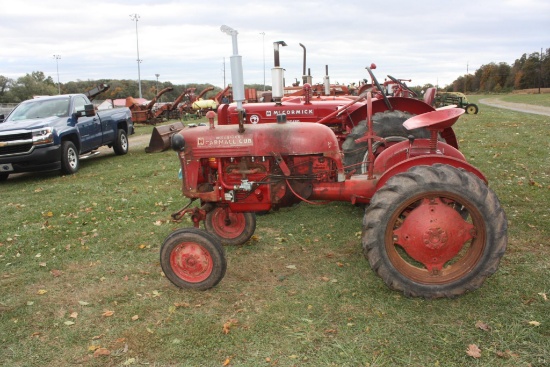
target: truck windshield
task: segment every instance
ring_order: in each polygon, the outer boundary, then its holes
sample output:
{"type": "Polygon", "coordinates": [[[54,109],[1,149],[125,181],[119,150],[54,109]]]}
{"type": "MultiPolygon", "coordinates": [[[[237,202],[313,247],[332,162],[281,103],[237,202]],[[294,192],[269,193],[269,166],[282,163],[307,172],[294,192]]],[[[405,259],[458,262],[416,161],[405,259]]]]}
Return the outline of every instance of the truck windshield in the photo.
{"type": "Polygon", "coordinates": [[[15,121],[29,119],[37,119],[51,117],[55,116],[60,117],[69,117],[69,98],[64,99],[52,99],[44,100],[38,99],[26,102],[19,105],[11,112],[6,121],[15,121]]]}

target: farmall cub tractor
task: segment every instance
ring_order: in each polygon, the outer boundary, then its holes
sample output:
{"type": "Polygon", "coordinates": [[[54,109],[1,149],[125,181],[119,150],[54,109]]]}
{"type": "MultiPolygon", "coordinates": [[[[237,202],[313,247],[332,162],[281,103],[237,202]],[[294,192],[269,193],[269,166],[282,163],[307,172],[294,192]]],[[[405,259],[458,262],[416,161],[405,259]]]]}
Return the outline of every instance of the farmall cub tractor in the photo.
{"type": "MultiPolygon", "coordinates": [[[[249,240],[256,229],[256,214],[293,205],[301,201],[340,201],[366,205],[363,221],[362,240],[363,251],[372,268],[390,288],[411,296],[430,298],[453,297],[481,286],[485,279],[496,271],[507,244],[507,221],[498,199],[479,170],[469,164],[459,150],[452,126],[465,111],[459,108],[435,109],[426,103],[409,98],[385,96],[371,71],[367,68],[377,89],[356,98],[366,98],[360,109],[353,111],[354,116],[365,116],[362,121],[350,121],[357,126],[347,132],[336,133],[324,117],[317,122],[287,122],[284,103],[272,103],[267,108],[277,112],[277,122],[250,124],[244,111],[249,108],[258,113],[259,104],[237,105],[238,124],[214,125],[214,116],[210,115],[210,126],[186,127],[172,136],[171,143],[181,162],[183,195],[192,200],[188,205],[172,215],[175,220],[189,214],[196,227],[176,230],[168,236],[161,247],[160,262],[166,277],[178,287],[205,290],[215,286],[226,274],[226,261],[223,245],[240,245],[249,240]],[[373,111],[378,115],[399,112],[407,118],[398,125],[384,130],[385,119],[376,120],[373,111]],[[198,198],[200,206],[190,206],[198,198]],[[202,221],[206,230],[198,229],[202,221]]],[[[303,104],[312,103],[306,94],[303,104]]]]}

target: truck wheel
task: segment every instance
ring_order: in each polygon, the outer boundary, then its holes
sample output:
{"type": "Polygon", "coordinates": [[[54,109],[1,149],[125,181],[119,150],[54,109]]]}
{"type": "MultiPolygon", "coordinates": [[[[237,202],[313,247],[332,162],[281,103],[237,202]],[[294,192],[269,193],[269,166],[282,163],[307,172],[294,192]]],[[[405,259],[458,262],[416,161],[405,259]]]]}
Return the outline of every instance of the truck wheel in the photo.
{"type": "Polygon", "coordinates": [[[161,267],[165,275],[174,285],[185,289],[206,290],[211,288],[218,284],[224,277],[226,270],[227,264],[223,247],[216,237],[202,230],[195,228],[184,228],[172,232],[165,240],[161,247],[160,254],[160,261],[161,267]]]}
{"type": "Polygon", "coordinates": [[[113,145],[113,149],[116,155],[123,155],[127,153],[129,148],[129,144],[128,139],[126,133],[123,129],[118,129],[117,138],[114,144],[113,145]]]}
{"type": "Polygon", "coordinates": [[[364,253],[373,269],[391,289],[402,291],[405,295],[429,298],[453,297],[480,287],[486,278],[497,270],[499,262],[505,251],[507,242],[507,220],[496,195],[476,175],[447,165],[437,164],[432,166],[417,166],[404,173],[395,175],[374,195],[364,215],[362,240],[364,253]]]}
{"type": "Polygon", "coordinates": [[[222,244],[232,246],[241,245],[248,241],[251,238],[255,231],[256,225],[256,214],[247,212],[243,213],[239,212],[237,213],[232,212],[228,209],[221,207],[217,207],[206,214],[205,227],[207,231],[215,236],[220,240],[222,244]]]}
{"type": "Polygon", "coordinates": [[[5,181],[8,179],[9,175],[9,173],[0,173],[0,182],[5,181]]]}
{"type": "MultiPolygon", "coordinates": [[[[374,131],[379,137],[388,138],[388,141],[399,141],[406,140],[410,134],[417,138],[430,138],[430,133],[425,129],[417,129],[409,131],[403,127],[403,123],[408,119],[415,116],[407,112],[399,111],[383,111],[375,114],[372,118],[374,131]]],[[[355,169],[357,174],[365,173],[364,166],[364,158],[368,153],[368,142],[363,142],[358,144],[354,141],[362,136],[368,131],[366,119],[354,127],[344,142],[342,148],[344,155],[344,166],[351,170],[355,169]]]]}
{"type": "Polygon", "coordinates": [[[478,106],[474,104],[467,104],[465,107],[465,112],[468,114],[477,114],[478,112],[478,106]]]}
{"type": "Polygon", "coordinates": [[[63,141],[61,148],[62,152],[61,161],[61,172],[68,175],[73,174],[77,172],[79,168],[79,154],[77,149],[72,141],[63,141]]]}

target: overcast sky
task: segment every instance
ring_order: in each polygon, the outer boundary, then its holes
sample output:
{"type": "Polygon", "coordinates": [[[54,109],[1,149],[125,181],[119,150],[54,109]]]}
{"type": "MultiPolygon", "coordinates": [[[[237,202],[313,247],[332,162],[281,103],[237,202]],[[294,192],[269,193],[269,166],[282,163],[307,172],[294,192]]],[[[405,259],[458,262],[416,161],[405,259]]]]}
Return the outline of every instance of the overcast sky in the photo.
{"type": "Polygon", "coordinates": [[[15,79],[35,71],[41,71],[57,81],[57,61],[60,83],[79,80],[118,79],[138,79],[137,50],[138,40],[141,80],[156,80],[155,74],[160,74],[159,81],[169,81],[175,84],[210,83],[220,87],[224,86],[224,57],[225,61],[225,83],[231,84],[229,57],[233,54],[232,37],[220,31],[220,25],[227,25],[238,31],[238,51],[242,58],[245,84],[264,83],[271,85],[271,69],[274,65],[273,41],[285,41],[288,46],[280,48],[280,60],[288,85],[297,78],[301,81],[303,62],[301,43],[307,48],[307,66],[311,71],[314,83],[321,83],[327,64],[331,82],[346,84],[367,78],[365,66],[376,63],[375,75],[382,81],[387,74],[397,78],[412,79],[411,85],[437,84],[443,86],[489,62],[504,62],[511,64],[524,53],[533,53],[550,47],[550,0],[475,0],[362,1],[348,0],[205,1],[73,0],[0,0],[0,75],[15,79]],[[136,22],[131,19],[131,14],[139,14],[136,38],[136,22]]]}

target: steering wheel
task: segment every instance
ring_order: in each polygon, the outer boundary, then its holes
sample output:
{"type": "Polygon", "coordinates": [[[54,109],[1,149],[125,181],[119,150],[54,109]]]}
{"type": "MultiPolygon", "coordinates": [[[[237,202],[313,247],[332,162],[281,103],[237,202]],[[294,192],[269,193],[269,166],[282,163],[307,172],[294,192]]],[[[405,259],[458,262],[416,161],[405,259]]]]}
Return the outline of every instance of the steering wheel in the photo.
{"type": "Polygon", "coordinates": [[[375,77],[370,67],[367,66],[366,68],[373,82],[382,95],[383,98],[385,103],[388,108],[388,109],[393,110],[393,108],[389,100],[385,94],[384,91],[379,83],[375,77]]]}
{"type": "Polygon", "coordinates": [[[396,83],[402,88],[411,94],[411,96],[416,97],[414,98],[418,97],[417,93],[416,93],[409,88],[408,86],[397,79],[389,75],[387,75],[392,81],[396,83]]]}

